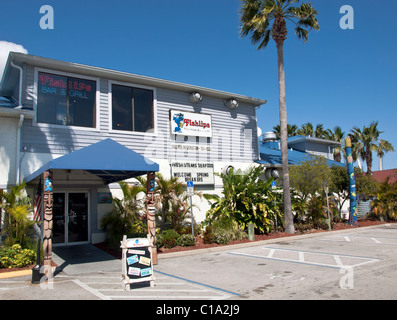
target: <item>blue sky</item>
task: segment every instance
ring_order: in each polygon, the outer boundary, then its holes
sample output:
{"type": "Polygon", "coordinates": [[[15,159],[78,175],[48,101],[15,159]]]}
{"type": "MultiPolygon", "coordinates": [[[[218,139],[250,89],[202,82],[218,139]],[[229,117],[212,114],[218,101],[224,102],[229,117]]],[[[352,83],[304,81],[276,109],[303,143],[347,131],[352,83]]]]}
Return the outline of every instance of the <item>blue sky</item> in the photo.
{"type": "MultiPolygon", "coordinates": [[[[0,2],[0,40],[19,44],[28,50],[29,54],[123,71],[222,90],[268,100],[267,104],[258,111],[258,126],[264,131],[270,131],[279,121],[277,62],[276,48],[272,40],[265,50],[258,51],[247,38],[241,39],[239,35],[239,0],[159,0],[143,1],[139,0],[91,1],[14,0],[0,2]],[[39,23],[42,16],[39,12],[41,5],[51,5],[54,10],[54,30],[41,30],[39,23]]],[[[388,0],[311,0],[312,5],[319,11],[320,32],[312,31],[307,44],[297,39],[290,24],[288,37],[284,49],[288,122],[299,126],[307,122],[323,124],[325,128],[333,128],[338,125],[347,133],[355,126],[362,127],[379,120],[379,129],[384,132],[380,138],[388,140],[397,148],[396,122],[397,116],[397,100],[395,94],[397,90],[397,38],[395,34],[397,20],[394,15],[397,10],[397,2],[388,0]],[[343,15],[339,10],[345,4],[354,8],[354,30],[342,30],[339,23],[343,15]]],[[[397,168],[397,152],[386,154],[383,163],[384,169],[397,168]]],[[[373,170],[378,170],[378,162],[375,156],[373,170]]]]}

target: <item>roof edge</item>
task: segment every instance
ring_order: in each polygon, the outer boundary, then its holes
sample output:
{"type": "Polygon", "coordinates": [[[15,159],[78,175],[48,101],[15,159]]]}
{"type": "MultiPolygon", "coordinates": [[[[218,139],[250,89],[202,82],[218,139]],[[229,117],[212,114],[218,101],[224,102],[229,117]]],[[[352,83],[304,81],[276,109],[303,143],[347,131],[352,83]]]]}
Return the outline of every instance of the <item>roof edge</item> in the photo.
{"type": "Polygon", "coordinates": [[[194,85],[186,84],[178,82],[140,75],[98,67],[86,65],[58,60],[16,52],[10,52],[9,58],[16,63],[21,64],[25,63],[33,65],[37,67],[54,68],[62,71],[79,73],[101,77],[108,77],[113,80],[117,80],[130,81],[145,85],[171,89],[175,89],[189,93],[196,91],[206,95],[225,99],[229,99],[233,98],[241,102],[256,106],[260,106],[266,104],[267,100],[260,99],[218,90],[208,88],[194,85]]]}

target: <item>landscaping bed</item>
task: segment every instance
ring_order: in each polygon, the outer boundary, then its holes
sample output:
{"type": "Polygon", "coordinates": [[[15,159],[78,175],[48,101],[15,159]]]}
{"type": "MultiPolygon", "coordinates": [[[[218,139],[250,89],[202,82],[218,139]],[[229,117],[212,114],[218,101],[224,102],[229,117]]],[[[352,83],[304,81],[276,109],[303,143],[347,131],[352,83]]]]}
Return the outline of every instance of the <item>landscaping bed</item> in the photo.
{"type": "MultiPolygon", "coordinates": [[[[249,242],[253,242],[247,239],[236,241],[232,241],[228,244],[224,245],[213,243],[208,244],[204,243],[202,238],[199,235],[196,239],[196,246],[186,247],[178,246],[171,248],[159,248],[158,251],[159,254],[166,253],[183,251],[199,249],[217,247],[249,242]]],[[[268,240],[278,238],[289,237],[301,234],[314,233],[323,232],[327,232],[327,230],[311,229],[310,231],[303,233],[299,232],[295,232],[295,234],[290,234],[283,232],[274,232],[267,235],[265,234],[255,234],[255,241],[268,240]]],[[[354,226],[344,223],[335,223],[333,231],[337,230],[348,229],[370,226],[384,224],[388,223],[390,222],[385,222],[370,220],[363,220],[359,222],[359,227],[354,226]]]]}

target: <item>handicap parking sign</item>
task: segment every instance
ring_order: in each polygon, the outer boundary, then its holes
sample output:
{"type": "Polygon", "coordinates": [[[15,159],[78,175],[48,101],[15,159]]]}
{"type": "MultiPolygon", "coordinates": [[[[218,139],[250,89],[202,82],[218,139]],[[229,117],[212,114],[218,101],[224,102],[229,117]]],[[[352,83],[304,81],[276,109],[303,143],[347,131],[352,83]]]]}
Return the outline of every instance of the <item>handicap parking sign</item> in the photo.
{"type": "Polygon", "coordinates": [[[187,192],[188,196],[193,196],[194,194],[194,188],[193,181],[188,181],[187,184],[187,192]]]}
{"type": "Polygon", "coordinates": [[[275,189],[277,186],[275,179],[273,182],[272,180],[272,189],[275,189]]]}

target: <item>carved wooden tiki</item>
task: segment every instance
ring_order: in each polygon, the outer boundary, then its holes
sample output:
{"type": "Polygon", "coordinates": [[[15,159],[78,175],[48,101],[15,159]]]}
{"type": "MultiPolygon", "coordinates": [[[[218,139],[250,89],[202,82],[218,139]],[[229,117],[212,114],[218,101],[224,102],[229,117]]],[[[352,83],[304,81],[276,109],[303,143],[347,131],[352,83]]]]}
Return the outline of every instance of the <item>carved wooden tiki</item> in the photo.
{"type": "MultiPolygon", "coordinates": [[[[52,256],[52,241],[53,219],[53,182],[52,184],[53,176],[52,171],[45,171],[43,174],[44,185],[43,192],[43,202],[44,208],[43,231],[43,253],[44,265],[49,272],[51,272],[52,256]]],[[[49,278],[50,276],[48,273],[47,275],[49,278]]]]}
{"type": "Polygon", "coordinates": [[[152,254],[153,264],[157,264],[157,255],[156,238],[156,234],[155,211],[155,198],[154,200],[155,192],[155,172],[148,172],[147,177],[147,215],[148,233],[152,242],[154,246],[152,250],[152,254]]]}

